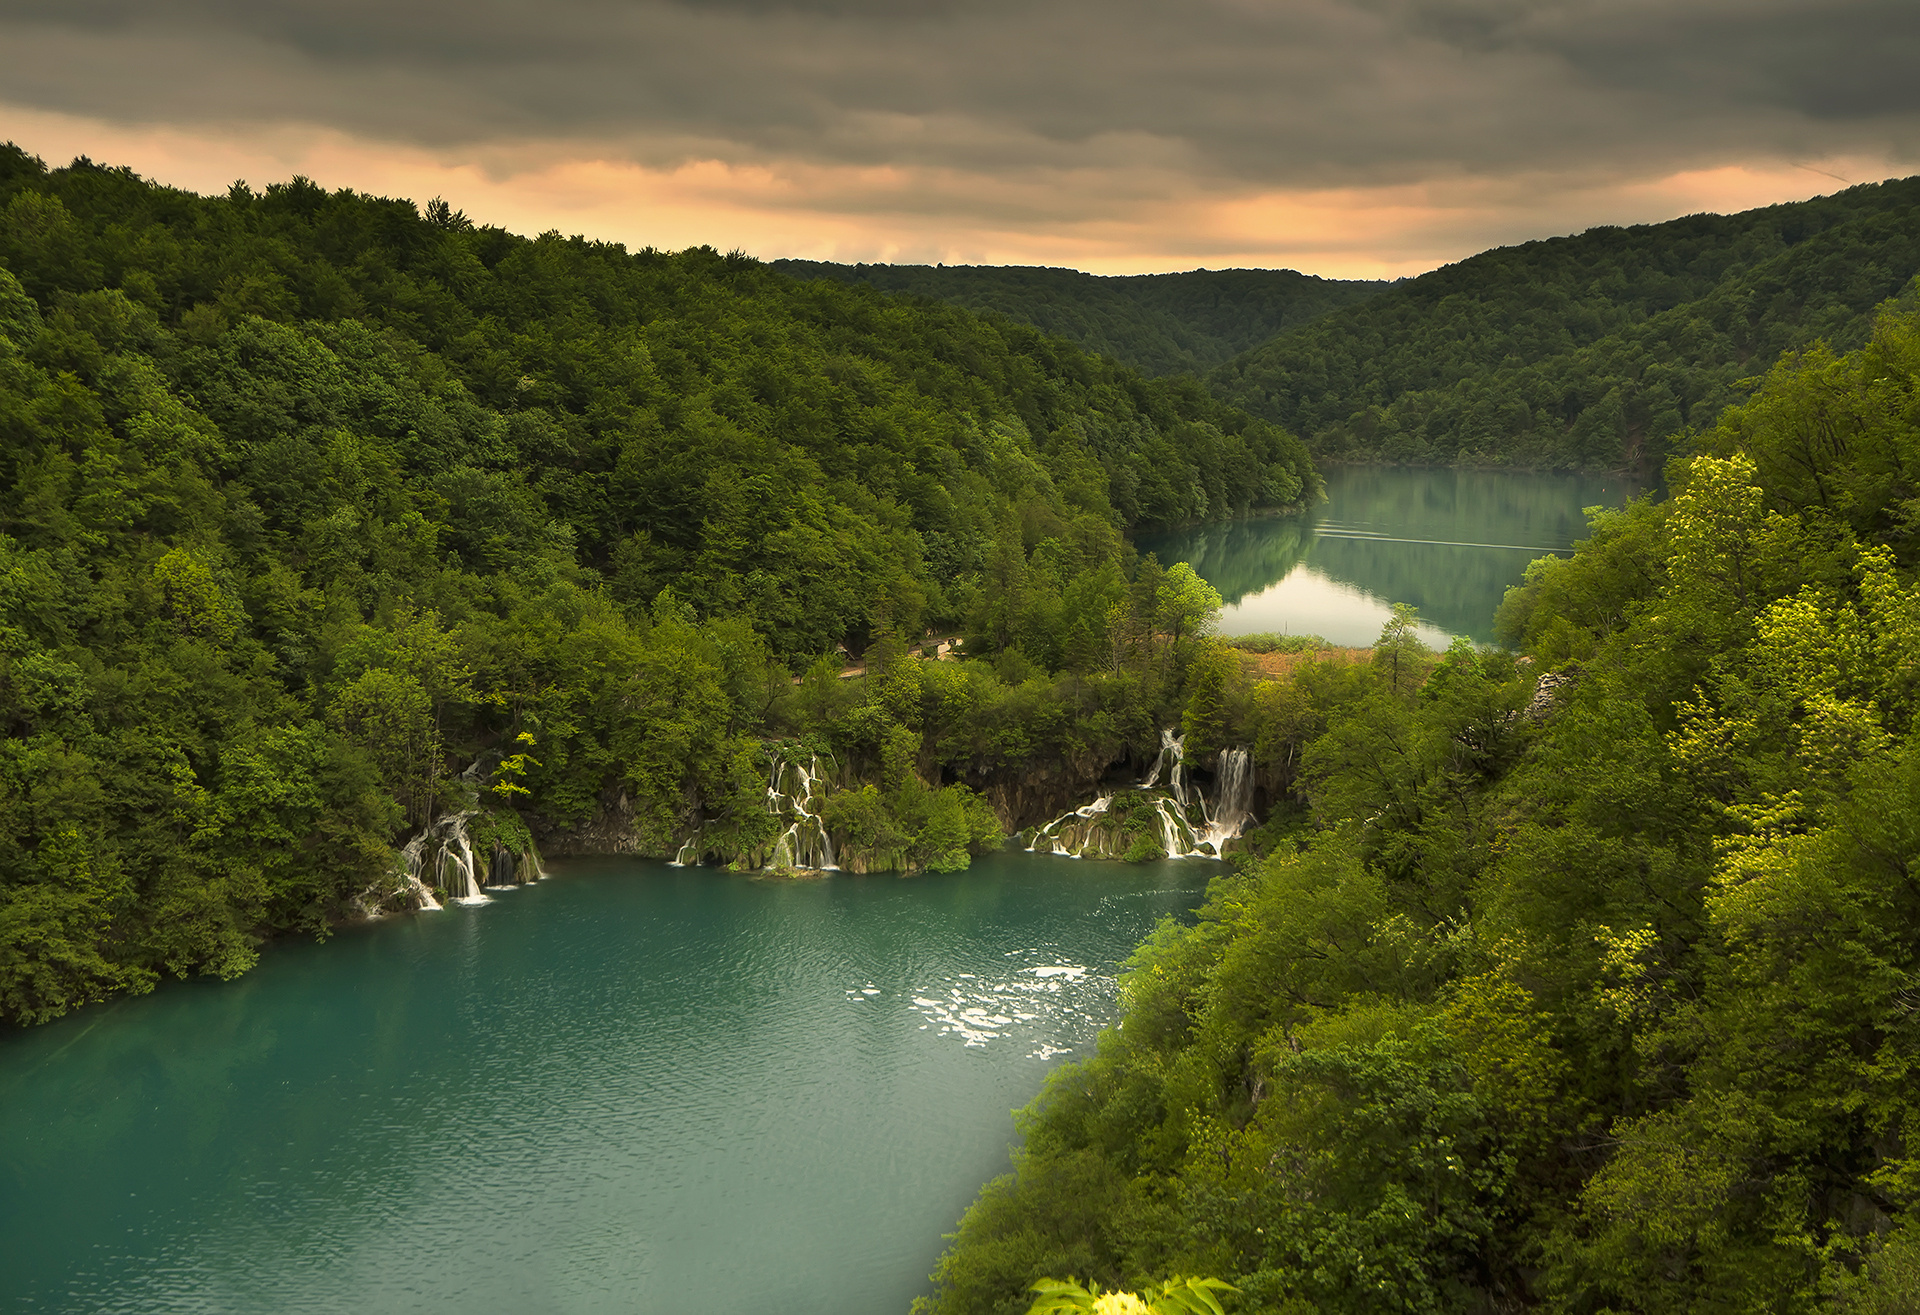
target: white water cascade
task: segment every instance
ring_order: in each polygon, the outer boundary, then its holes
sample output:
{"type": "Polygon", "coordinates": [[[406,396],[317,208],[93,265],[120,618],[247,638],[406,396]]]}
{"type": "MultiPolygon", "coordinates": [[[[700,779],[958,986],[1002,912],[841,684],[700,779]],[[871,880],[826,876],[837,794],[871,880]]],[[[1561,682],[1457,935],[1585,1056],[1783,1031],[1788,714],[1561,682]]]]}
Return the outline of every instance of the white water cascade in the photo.
{"type": "MultiPolygon", "coordinates": [[[[740,865],[769,870],[806,871],[839,871],[835,850],[819,812],[826,793],[826,777],[817,754],[802,762],[775,758],[765,792],[765,812],[785,824],[771,842],[759,850],[749,849],[736,860],[740,865]]],[[[680,867],[697,866],[705,853],[705,834],[697,829],[678,848],[669,865],[680,867]]]]}
{"type": "Polygon", "coordinates": [[[424,837],[417,837],[402,850],[403,872],[407,885],[407,895],[417,911],[442,911],[443,907],[436,898],[432,890],[419,876],[420,860],[419,848],[424,837]]]}
{"type": "Polygon", "coordinates": [[[409,897],[418,911],[433,911],[443,908],[433,893],[435,887],[447,892],[454,903],[479,904],[490,902],[486,888],[502,889],[540,880],[547,876],[536,850],[530,845],[522,852],[502,851],[488,857],[477,852],[466,823],[479,812],[471,809],[444,815],[406,843],[400,854],[409,897]]]}
{"type": "Polygon", "coordinates": [[[481,759],[451,782],[464,787],[464,807],[437,818],[398,851],[399,869],[395,874],[404,884],[400,890],[375,882],[355,902],[370,917],[380,917],[398,894],[416,911],[441,911],[443,907],[435,889],[461,904],[488,904],[487,889],[508,889],[544,879],[547,875],[530,835],[523,849],[509,849],[496,840],[491,855],[479,852],[468,828],[469,820],[482,815],[476,783],[481,779],[481,759]]]}
{"type": "Polygon", "coordinates": [[[466,820],[476,814],[470,810],[445,815],[407,843],[401,853],[416,900],[424,896],[420,909],[439,908],[427,887],[434,886],[451,892],[454,903],[475,904],[490,902],[479,883],[472,843],[466,829],[466,820]],[[423,875],[427,869],[430,849],[432,853],[432,880],[428,883],[423,875]]]}
{"type": "Polygon", "coordinates": [[[1225,841],[1239,837],[1252,820],[1253,780],[1250,751],[1246,747],[1221,750],[1216,761],[1214,780],[1214,798],[1210,806],[1204,797],[1201,801],[1207,821],[1201,843],[1212,845],[1217,854],[1225,841]]]}
{"type": "Polygon", "coordinates": [[[818,757],[813,755],[806,764],[776,760],[767,791],[767,810],[775,816],[792,820],[774,842],[766,867],[777,869],[836,871],[838,867],[830,838],[817,812],[825,790],[816,798],[816,787],[824,781],[818,757]]]}
{"type": "Polygon", "coordinates": [[[1240,836],[1252,819],[1253,778],[1250,752],[1244,748],[1223,749],[1216,759],[1211,796],[1190,779],[1182,737],[1162,729],[1160,750],[1147,777],[1130,792],[1107,793],[1035,830],[1028,850],[1074,857],[1124,857],[1129,843],[1121,828],[1126,817],[1145,811],[1151,813],[1167,858],[1221,858],[1226,842],[1240,836]],[[1119,814],[1113,813],[1117,800],[1122,806],[1119,814]]]}
{"type": "Polygon", "coordinates": [[[1113,795],[1098,796],[1094,801],[1056,819],[1037,831],[1029,850],[1039,852],[1043,844],[1050,846],[1045,852],[1073,858],[1085,857],[1091,847],[1096,857],[1119,857],[1105,852],[1106,847],[1102,842],[1103,834],[1094,820],[1105,814],[1112,805],[1113,795]]]}

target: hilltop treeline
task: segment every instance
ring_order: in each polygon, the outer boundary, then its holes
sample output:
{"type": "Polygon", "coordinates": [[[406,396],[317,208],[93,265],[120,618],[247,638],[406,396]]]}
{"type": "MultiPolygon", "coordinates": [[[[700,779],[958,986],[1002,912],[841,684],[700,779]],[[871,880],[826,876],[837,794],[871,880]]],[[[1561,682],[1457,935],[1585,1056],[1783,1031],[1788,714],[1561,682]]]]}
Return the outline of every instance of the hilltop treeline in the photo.
{"type": "Polygon", "coordinates": [[[986,1188],[941,1265],[931,1315],[1024,1311],[1035,1278],[1071,1276],[1136,1289],[1174,1274],[1217,1274],[1239,1287],[1229,1309],[1278,1315],[1392,1312],[1906,1312],[1920,1300],[1920,737],[1920,538],[1920,316],[1894,313],[1851,355],[1813,350],[1780,363],[1671,470],[1672,497],[1600,514],[1573,558],[1539,561],[1504,607],[1501,625],[1524,659],[1460,645],[1439,658],[1408,653],[1403,635],[1361,667],[1308,662],[1274,700],[1304,743],[1297,784],[1310,813],[1270,858],[1215,881],[1196,927],[1162,926],[1123,979],[1124,1018],[1092,1059],[1061,1069],[1024,1116],[1015,1174],[986,1188]]]}
{"type": "Polygon", "coordinates": [[[1920,273],[1920,179],[1906,179],[1727,216],[1699,215],[1659,224],[1614,227],[1489,251],[1416,278],[1390,283],[1324,280],[1288,271],[1236,270],[1109,278],[1060,269],[775,263],[795,277],[836,279],[1006,314],[1154,374],[1199,374],[1220,399],[1299,434],[1315,455],[1355,461],[1657,471],[1688,431],[1711,427],[1721,410],[1738,401],[1781,353],[1821,342],[1843,351],[1864,343],[1877,308],[1920,273]]]}
{"type": "Polygon", "coordinates": [[[1123,532],[1309,500],[1318,483],[1301,445],[1279,429],[1218,404],[1194,381],[1155,382],[1026,326],[826,282],[797,283],[740,256],[648,251],[477,227],[449,208],[326,191],[307,180],[202,198],[83,161],[53,171],[11,146],[0,158],[0,1016],[30,1022],[165,975],[240,972],[265,934],[326,926],[395,896],[395,845],[435,814],[480,803],[495,834],[581,835],[643,853],[668,853],[697,826],[720,850],[764,841],[766,771],[780,741],[838,762],[844,825],[895,866],[956,866],[1020,817],[988,812],[983,793],[1040,762],[1096,770],[1182,711],[1191,645],[1180,633],[1181,582],[1134,558],[1123,532]],[[961,632],[992,663],[904,664],[905,645],[930,629],[961,632]],[[836,649],[874,653],[877,680],[838,682],[836,649]]]}
{"type": "Polygon", "coordinates": [[[1863,344],[1879,304],[1901,292],[1920,269],[1920,179],[1906,179],[1728,216],[1701,215],[1659,224],[1614,228],[1494,250],[1413,279],[1274,338],[1215,369],[1208,380],[1219,397],[1299,433],[1318,456],[1408,463],[1657,470],[1686,430],[1708,428],[1783,352],[1823,341],[1838,351],[1863,344]]]}
{"type": "Polygon", "coordinates": [[[777,260],[772,267],[799,279],[825,278],[945,302],[1022,321],[1151,375],[1201,374],[1284,331],[1374,295],[1389,284],[1375,281],[1326,279],[1289,270],[1197,270],[1171,274],[1098,276],[1071,269],[1012,266],[849,265],[799,260],[777,260]]]}

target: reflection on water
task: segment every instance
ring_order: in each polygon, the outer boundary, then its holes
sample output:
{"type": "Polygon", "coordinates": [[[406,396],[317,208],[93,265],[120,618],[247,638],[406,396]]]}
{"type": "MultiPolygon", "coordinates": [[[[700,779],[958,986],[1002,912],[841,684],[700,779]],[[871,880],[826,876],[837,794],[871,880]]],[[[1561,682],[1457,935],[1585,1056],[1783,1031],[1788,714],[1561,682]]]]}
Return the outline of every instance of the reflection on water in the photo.
{"type": "Polygon", "coordinates": [[[1585,507],[1621,505],[1643,489],[1618,476],[1561,475],[1440,469],[1335,467],[1325,472],[1328,500],[1303,515],[1244,521],[1141,539],[1141,549],[1157,553],[1163,563],[1186,560],[1221,593],[1228,606],[1221,621],[1224,633],[1318,634],[1338,644],[1372,644],[1396,601],[1419,608],[1426,642],[1443,646],[1453,634],[1491,643],[1493,615],[1508,587],[1519,582],[1529,560],[1566,549],[1586,532],[1585,507]]]}

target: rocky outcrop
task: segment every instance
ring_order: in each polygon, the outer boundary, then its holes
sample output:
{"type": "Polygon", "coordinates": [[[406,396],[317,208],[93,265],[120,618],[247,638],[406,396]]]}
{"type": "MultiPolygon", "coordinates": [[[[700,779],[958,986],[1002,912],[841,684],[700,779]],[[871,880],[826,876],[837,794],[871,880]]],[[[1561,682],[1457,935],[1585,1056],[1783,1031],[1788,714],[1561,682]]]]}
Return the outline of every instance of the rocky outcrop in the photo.
{"type": "Polygon", "coordinates": [[[622,855],[659,858],[669,857],[671,853],[642,831],[629,797],[622,791],[604,796],[596,813],[585,821],[570,825],[541,824],[536,827],[541,849],[547,856],[622,855]]]}
{"type": "Polygon", "coordinates": [[[1097,793],[1114,763],[1080,764],[1060,762],[1034,765],[1013,779],[988,779],[968,782],[992,807],[1003,828],[1010,836],[1044,823],[1097,793]]]}
{"type": "Polygon", "coordinates": [[[1524,716],[1535,722],[1543,721],[1554,713],[1580,675],[1578,667],[1571,667],[1561,671],[1550,671],[1542,674],[1539,678],[1532,696],[1524,711],[1524,716]]]}

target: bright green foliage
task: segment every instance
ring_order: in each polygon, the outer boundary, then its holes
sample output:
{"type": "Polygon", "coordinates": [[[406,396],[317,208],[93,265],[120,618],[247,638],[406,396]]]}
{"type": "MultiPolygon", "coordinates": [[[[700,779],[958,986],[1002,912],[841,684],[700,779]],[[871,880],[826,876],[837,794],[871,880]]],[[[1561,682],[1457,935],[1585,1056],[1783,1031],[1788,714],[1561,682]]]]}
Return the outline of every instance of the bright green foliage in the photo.
{"type": "Polygon", "coordinates": [[[1103,1293],[1096,1282],[1085,1287],[1075,1282],[1044,1279],[1033,1284],[1031,1290],[1039,1294],[1026,1315],[1074,1315],[1078,1312],[1090,1312],[1094,1315],[1224,1315],[1215,1292],[1234,1290],[1231,1285],[1217,1279],[1188,1277],[1171,1279],[1141,1294],[1118,1291],[1103,1293]]]}
{"type": "MultiPolygon", "coordinates": [[[[1690,430],[1706,430],[1785,351],[1821,342],[1852,349],[1868,340],[1876,307],[1906,290],[1920,266],[1920,229],[1914,221],[1920,178],[1851,188],[1829,197],[1724,216],[1700,215],[1655,225],[1612,228],[1490,251],[1411,280],[1282,334],[1215,369],[1208,380],[1219,396],[1301,434],[1319,455],[1386,461],[1654,471],[1690,430]]],[[[1818,391],[1808,385],[1783,406],[1817,405],[1818,391]]]]}
{"type": "Polygon", "coordinates": [[[1193,617],[1165,631],[1124,532],[1310,500],[1319,483],[1298,442],[1184,384],[1159,383],[1025,326],[830,283],[799,283],[745,258],[700,249],[674,254],[476,227],[452,211],[291,183],[204,199],[80,161],[60,171],[0,148],[0,928],[0,1021],[35,1021],[166,976],[243,971],[267,934],[325,929],[393,898],[395,845],[448,810],[485,807],[475,832],[671,856],[693,835],[722,861],[767,849],[769,741],[803,742],[835,764],[836,815],[874,867],[949,869],[1128,756],[1147,752],[1184,709],[1193,617]],[[962,631],[987,664],[908,660],[906,638],[962,631]],[[870,680],[839,681],[838,647],[874,654],[870,680]],[[1055,774],[1040,791],[1008,797],[1038,761],[1055,774]]]}
{"type": "Polygon", "coordinates": [[[1123,985],[1124,1021],[1092,1059],[1060,1071],[1022,1117],[1015,1175],[987,1187],[941,1264],[930,1313],[1014,1311],[1035,1277],[1069,1272],[1123,1287],[1168,1271],[1223,1274],[1241,1291],[1227,1306],[1244,1311],[1812,1312],[1909,1310],[1915,1304],[1920,1120],[1920,743],[1914,740],[1920,589],[1908,513],[1920,491],[1920,318],[1890,313],[1859,352],[1791,357],[1670,472],[1672,496],[1601,515],[1573,558],[1538,563],[1502,615],[1528,662],[1459,645],[1435,661],[1397,616],[1368,665],[1319,662],[1250,695],[1257,762],[1308,807],[1267,857],[1215,882],[1196,927],[1164,926],[1137,954],[1123,985]]]}

